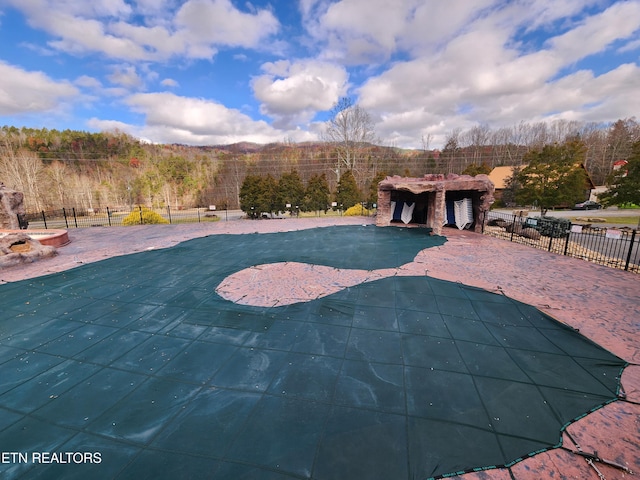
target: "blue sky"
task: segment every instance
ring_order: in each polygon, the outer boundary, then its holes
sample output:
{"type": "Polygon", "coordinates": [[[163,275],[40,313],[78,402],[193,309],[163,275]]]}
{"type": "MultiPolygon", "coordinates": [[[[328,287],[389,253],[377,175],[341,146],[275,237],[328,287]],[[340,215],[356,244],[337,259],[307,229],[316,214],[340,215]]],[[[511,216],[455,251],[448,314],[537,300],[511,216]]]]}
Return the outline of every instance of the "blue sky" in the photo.
{"type": "Polygon", "coordinates": [[[7,125],[98,131],[118,129],[152,142],[206,145],[251,141],[259,143],[318,140],[328,113],[341,96],[349,96],[370,114],[382,144],[419,148],[426,137],[432,147],[440,147],[449,133],[485,124],[493,129],[543,121],[609,122],[639,115],[640,103],[640,0],[620,1],[588,0],[278,0],[266,1],[204,0],[0,0],[0,124],[7,125]]]}

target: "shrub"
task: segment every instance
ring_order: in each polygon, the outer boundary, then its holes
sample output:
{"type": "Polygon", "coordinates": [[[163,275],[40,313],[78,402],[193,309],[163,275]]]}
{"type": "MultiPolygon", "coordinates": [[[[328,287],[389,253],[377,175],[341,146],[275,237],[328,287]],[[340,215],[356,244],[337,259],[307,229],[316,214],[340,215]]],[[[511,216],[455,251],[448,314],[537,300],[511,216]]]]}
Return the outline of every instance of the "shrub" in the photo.
{"type": "Polygon", "coordinates": [[[555,238],[563,238],[569,235],[571,227],[571,223],[569,219],[546,216],[539,217],[528,218],[526,222],[526,226],[537,230],[543,236],[555,238]]]}
{"type": "Polygon", "coordinates": [[[366,208],[361,205],[357,204],[349,208],[344,212],[344,216],[368,216],[370,215],[370,211],[366,208]]]}
{"type": "Polygon", "coordinates": [[[145,224],[167,224],[170,222],[164,218],[159,214],[148,208],[142,206],[141,210],[137,209],[133,210],[130,214],[123,218],[122,223],[125,227],[126,226],[145,224]]]}

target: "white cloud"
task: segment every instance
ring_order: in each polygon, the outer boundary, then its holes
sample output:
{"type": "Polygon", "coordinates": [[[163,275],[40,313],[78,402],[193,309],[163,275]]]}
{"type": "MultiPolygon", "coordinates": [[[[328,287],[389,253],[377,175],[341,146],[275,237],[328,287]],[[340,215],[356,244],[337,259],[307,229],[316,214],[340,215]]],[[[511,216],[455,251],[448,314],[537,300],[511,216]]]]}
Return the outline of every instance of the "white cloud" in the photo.
{"type": "Polygon", "coordinates": [[[102,93],[107,97],[124,97],[130,94],[131,93],[129,89],[122,87],[113,87],[109,88],[105,88],[102,93]]]}
{"type": "Polygon", "coordinates": [[[616,40],[626,38],[639,29],[640,25],[640,2],[621,2],[613,5],[602,13],[588,18],[583,24],[558,37],[552,38],[549,42],[553,48],[567,63],[577,61],[587,56],[601,51],[616,40]]]}
{"type": "Polygon", "coordinates": [[[637,93],[640,82],[640,67],[636,64],[624,64],[611,71],[597,77],[583,87],[585,98],[583,104],[592,103],[597,104],[591,108],[584,108],[580,118],[587,121],[615,120],[624,117],[623,112],[640,112],[640,97],[637,93]]]}
{"type": "Polygon", "coordinates": [[[91,52],[101,52],[114,58],[134,60],[151,58],[142,46],[127,38],[120,38],[105,31],[105,25],[98,20],[78,18],[62,12],[55,11],[45,15],[41,14],[31,17],[33,23],[43,27],[60,40],[48,41],[50,47],[75,55],[79,55],[91,52]]]}
{"type": "MultiPolygon", "coordinates": [[[[111,34],[119,38],[125,39],[135,45],[136,49],[132,51],[131,57],[121,56],[116,52],[106,51],[107,55],[117,58],[140,60],[160,60],[168,58],[174,55],[178,55],[186,53],[189,48],[186,38],[179,32],[173,32],[165,26],[153,26],[135,25],[124,22],[119,22],[109,26],[111,34]]],[[[216,51],[214,48],[209,48],[205,58],[215,55],[216,51]]]]}
{"type": "Polygon", "coordinates": [[[501,5],[490,14],[496,21],[497,25],[505,26],[512,25],[521,27],[528,32],[533,32],[539,29],[545,30],[549,33],[555,32],[559,27],[567,29],[572,28],[573,19],[580,18],[582,12],[592,7],[602,6],[603,0],[521,0],[517,2],[509,2],[501,5]]]}
{"type": "Polygon", "coordinates": [[[64,103],[79,95],[78,89],[68,82],[55,81],[42,72],[27,71],[0,61],[0,115],[14,115],[18,114],[51,111],[58,108],[64,103]]]}
{"type": "Polygon", "coordinates": [[[120,121],[110,120],[101,120],[97,118],[93,117],[87,121],[87,126],[90,128],[101,131],[117,131],[115,130],[126,132],[133,134],[134,128],[130,125],[120,121]]]}
{"type": "Polygon", "coordinates": [[[260,45],[262,39],[277,32],[280,23],[269,10],[260,10],[253,14],[242,12],[235,8],[229,0],[190,0],[183,5],[177,13],[175,20],[176,26],[187,32],[186,36],[195,44],[214,44],[254,48],[260,45]]]}
{"type": "Polygon", "coordinates": [[[179,84],[176,80],[169,78],[165,78],[167,79],[164,79],[160,82],[162,86],[173,88],[177,87],[180,85],[179,84]]]}
{"type": "Polygon", "coordinates": [[[116,18],[129,16],[132,12],[132,8],[123,0],[93,0],[90,2],[78,2],[72,1],[68,3],[75,8],[92,9],[98,17],[112,17],[116,18]],[[82,5],[86,3],[88,5],[82,5]]]}
{"type": "Polygon", "coordinates": [[[343,68],[333,64],[312,60],[303,60],[296,62],[282,61],[264,64],[262,68],[267,74],[252,79],[252,85],[256,98],[262,102],[261,109],[262,113],[276,118],[277,124],[287,125],[310,121],[317,111],[329,110],[346,91],[348,78],[347,73],[343,68]]]}
{"type": "Polygon", "coordinates": [[[636,39],[638,40],[633,40],[626,43],[621,47],[618,50],[619,53],[621,53],[633,51],[640,49],[640,39],[636,39]]]}
{"type": "MultiPolygon", "coordinates": [[[[170,13],[164,11],[162,16],[152,17],[159,12],[151,6],[151,2],[142,2],[139,12],[134,12],[131,7],[122,0],[104,0],[96,2],[86,2],[51,0],[8,0],[25,14],[31,26],[45,31],[56,38],[48,43],[50,47],[72,54],[103,53],[112,58],[130,61],[139,60],[165,60],[175,55],[181,55],[191,58],[210,58],[217,53],[217,46],[226,46],[250,48],[262,47],[263,40],[278,31],[279,23],[270,10],[263,10],[247,13],[240,11],[228,0],[189,0],[170,13]],[[146,23],[141,25],[132,22],[131,18],[134,13],[142,14],[146,23]]],[[[168,8],[175,7],[172,2],[164,2],[168,8]]]]}
{"type": "Polygon", "coordinates": [[[399,51],[414,53],[425,51],[435,51],[445,42],[461,32],[466,25],[475,18],[482,15],[486,8],[494,4],[497,0],[482,0],[471,2],[467,0],[452,0],[445,2],[438,0],[399,0],[392,2],[385,0],[342,0],[336,3],[320,2],[303,2],[301,7],[307,30],[319,42],[325,44],[323,58],[338,60],[347,64],[356,64],[385,61],[399,51]]]}
{"type": "MultiPolygon", "coordinates": [[[[63,11],[70,15],[86,18],[96,17],[109,18],[122,18],[130,16],[132,12],[132,8],[123,0],[93,0],[90,2],[80,2],[73,0],[6,0],[6,3],[10,4],[22,10],[32,12],[38,8],[49,7],[55,7],[55,10],[63,11]]],[[[51,11],[45,11],[44,14],[51,13],[51,11]]]]}
{"type": "Polygon", "coordinates": [[[84,88],[97,89],[101,88],[102,84],[99,80],[94,77],[84,75],[79,76],[74,82],[77,85],[84,88]]]}
{"type": "Polygon", "coordinates": [[[314,12],[317,10],[326,10],[327,6],[331,2],[328,0],[299,0],[298,5],[300,12],[304,20],[308,21],[315,16],[314,12]]]}
{"type": "MultiPolygon", "coordinates": [[[[311,139],[322,125],[313,121],[318,113],[328,111],[342,95],[358,95],[358,103],[373,116],[380,138],[401,146],[420,146],[420,136],[430,134],[434,145],[454,129],[486,124],[496,127],[556,118],[608,121],[637,114],[638,62],[631,57],[639,42],[640,0],[446,0],[298,0],[297,6],[303,25],[280,24],[274,9],[236,0],[100,0],[91,3],[71,0],[4,0],[24,13],[31,27],[49,35],[49,43],[35,46],[29,37],[21,45],[31,47],[27,54],[56,54],[60,64],[73,65],[74,60],[63,53],[78,55],[92,70],[74,70],[72,83],[55,81],[43,74],[12,67],[13,77],[0,79],[0,86],[7,85],[20,72],[30,82],[39,84],[41,96],[20,92],[7,96],[0,87],[0,106],[9,112],[65,105],[65,91],[73,98],[78,87],[105,98],[120,97],[118,103],[146,115],[147,126],[121,125],[133,134],[158,141],[189,143],[223,143],[242,140],[271,142],[286,138],[311,139]],[[182,97],[168,93],[131,93],[153,87],[164,90],[180,86],[180,92],[196,91],[218,100],[182,97]],[[250,118],[257,109],[250,99],[240,98],[248,92],[260,103],[260,112],[269,122],[250,118]],[[244,107],[242,111],[225,107],[226,99],[244,107]],[[220,53],[224,51],[214,69],[207,61],[220,53]],[[631,63],[613,68],[623,60],[631,63]]],[[[118,120],[93,120],[94,125],[118,120]]]]}
{"type": "MultiPolygon", "coordinates": [[[[145,115],[146,119],[144,128],[131,126],[125,130],[137,136],[153,139],[157,142],[195,144],[225,144],[246,141],[265,143],[281,141],[285,138],[292,138],[298,141],[309,140],[317,138],[311,134],[298,129],[280,130],[274,128],[264,121],[257,121],[235,109],[230,109],[219,103],[208,100],[177,96],[171,93],[141,93],[130,96],[126,101],[134,110],[145,115]]],[[[94,125],[98,125],[100,121],[94,119],[94,125]]]]}
{"type": "MultiPolygon", "coordinates": [[[[558,118],[609,121],[633,114],[632,100],[624,107],[623,96],[634,96],[629,89],[630,80],[637,80],[637,65],[628,65],[619,72],[598,75],[590,70],[568,74],[576,61],[605,51],[617,41],[631,37],[640,25],[640,2],[622,2],[582,21],[565,23],[563,33],[548,41],[542,49],[514,41],[517,30],[526,28],[534,12],[550,23],[563,18],[554,15],[549,2],[527,2],[528,10],[519,2],[498,10],[461,13],[458,18],[472,18],[463,27],[453,22],[460,31],[431,53],[425,48],[414,58],[394,63],[379,75],[370,77],[357,89],[360,104],[379,118],[378,134],[391,142],[411,142],[416,147],[422,134],[430,133],[441,139],[456,127],[464,129],[483,122],[498,127],[523,122],[558,118]]],[[[585,6],[570,0],[558,3],[560,10],[568,15],[577,15],[585,6]]]]}
{"type": "MultiPolygon", "coordinates": [[[[543,80],[530,83],[526,89],[510,83],[515,79],[499,73],[517,69],[512,64],[497,70],[491,81],[495,88],[485,89],[482,83],[472,82],[469,78],[447,84],[441,79],[437,79],[427,88],[420,89],[412,82],[401,83],[404,75],[416,78],[417,72],[429,70],[420,62],[412,62],[387,73],[394,78],[381,77],[367,84],[362,90],[363,102],[371,112],[379,112],[381,119],[377,126],[378,134],[392,143],[417,146],[422,135],[434,134],[434,146],[441,146],[446,134],[457,128],[466,129],[479,124],[488,124],[495,128],[517,124],[522,121],[532,122],[562,119],[601,122],[613,121],[632,115],[640,109],[640,98],[637,94],[637,87],[640,83],[640,67],[634,64],[623,65],[612,71],[597,76],[591,71],[583,70],[556,79],[532,73],[543,80]],[[387,102],[382,109],[376,103],[376,95],[386,95],[387,102]],[[393,109],[394,97],[401,105],[393,109]]],[[[539,58],[536,62],[544,66],[544,53],[532,55],[539,58]]],[[[531,70],[535,72],[536,66],[533,62],[531,70]]],[[[520,63],[518,58],[513,63],[520,63]]]]}
{"type": "Polygon", "coordinates": [[[133,89],[141,87],[144,83],[138,74],[134,65],[117,65],[112,67],[113,71],[108,77],[109,81],[114,84],[127,88],[133,88],[133,89]]]}

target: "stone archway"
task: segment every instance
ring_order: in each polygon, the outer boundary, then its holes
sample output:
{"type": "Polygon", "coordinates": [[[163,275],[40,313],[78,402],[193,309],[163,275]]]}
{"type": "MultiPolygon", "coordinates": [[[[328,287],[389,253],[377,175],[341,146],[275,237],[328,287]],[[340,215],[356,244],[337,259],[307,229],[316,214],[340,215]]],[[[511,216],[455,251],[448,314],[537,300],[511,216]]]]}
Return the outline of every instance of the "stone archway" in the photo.
{"type": "Polygon", "coordinates": [[[394,176],[385,178],[378,184],[378,205],[376,226],[390,226],[394,218],[394,209],[398,208],[398,202],[403,202],[407,205],[413,204],[411,215],[406,215],[401,222],[408,224],[414,219],[413,210],[419,207],[425,222],[416,222],[432,229],[433,234],[442,234],[442,228],[447,222],[447,203],[467,199],[473,213],[469,215],[474,220],[469,222],[470,228],[477,232],[481,232],[483,213],[488,211],[494,200],[494,185],[487,175],[472,176],[451,174],[447,175],[437,174],[428,174],[420,178],[394,176]]]}

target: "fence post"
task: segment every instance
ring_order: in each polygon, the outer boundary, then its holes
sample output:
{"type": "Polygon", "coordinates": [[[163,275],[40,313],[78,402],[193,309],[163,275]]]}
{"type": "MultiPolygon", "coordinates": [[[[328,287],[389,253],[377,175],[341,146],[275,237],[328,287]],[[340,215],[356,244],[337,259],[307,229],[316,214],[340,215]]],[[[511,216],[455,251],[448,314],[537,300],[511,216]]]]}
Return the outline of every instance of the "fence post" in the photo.
{"type": "Polygon", "coordinates": [[[16,215],[19,227],[20,230],[28,229],[28,223],[30,223],[26,220],[26,216],[27,215],[18,213],[16,215]]]}
{"type": "Polygon", "coordinates": [[[45,230],[46,229],[48,229],[46,221],[46,218],[44,210],[40,213],[42,213],[42,216],[45,230]]]}
{"type": "Polygon", "coordinates": [[[108,218],[108,223],[110,227],[112,226],[111,223],[111,213],[109,209],[109,207],[106,207],[107,214],[108,218]]]}
{"type": "Polygon", "coordinates": [[[572,229],[572,224],[570,221],[569,226],[569,230],[566,235],[565,245],[563,254],[566,256],[567,254],[569,242],[570,237],[572,229]]]}
{"type": "Polygon", "coordinates": [[[634,229],[631,236],[629,248],[625,265],[625,271],[628,271],[628,269],[630,262],[634,245],[637,230],[634,229]]]}
{"type": "Polygon", "coordinates": [[[143,216],[142,211],[142,207],[140,204],[139,209],[140,223],[142,226],[143,222],[143,216]]]}
{"type": "Polygon", "coordinates": [[[66,211],[66,210],[63,206],[63,214],[65,222],[66,227],[67,229],[69,228],[67,216],[66,211]]]}
{"type": "Polygon", "coordinates": [[[198,223],[200,223],[200,212],[198,207],[197,209],[198,223]]]}
{"type": "Polygon", "coordinates": [[[75,227],[78,228],[78,226],[76,214],[75,207],[72,207],[73,217],[74,217],[75,227]]]}
{"type": "Polygon", "coordinates": [[[556,222],[552,222],[552,226],[550,234],[550,238],[548,247],[548,251],[551,252],[554,235],[556,231],[556,222]]]}
{"type": "Polygon", "coordinates": [[[170,207],[168,204],[167,206],[168,215],[169,219],[169,222],[171,225],[172,221],[170,207]]]}
{"type": "Polygon", "coordinates": [[[513,242],[514,235],[516,228],[516,219],[517,217],[514,213],[513,217],[512,226],[512,230],[511,234],[510,241],[513,242]]]}

